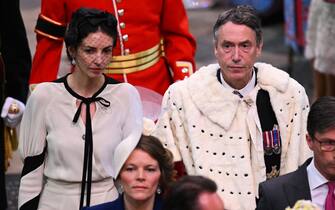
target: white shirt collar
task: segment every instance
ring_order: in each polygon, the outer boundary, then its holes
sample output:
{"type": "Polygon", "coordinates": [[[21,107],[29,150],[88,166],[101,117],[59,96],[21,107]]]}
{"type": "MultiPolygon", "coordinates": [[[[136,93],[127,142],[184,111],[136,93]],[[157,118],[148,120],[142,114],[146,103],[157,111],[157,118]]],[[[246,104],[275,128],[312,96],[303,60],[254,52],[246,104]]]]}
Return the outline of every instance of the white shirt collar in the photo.
{"type": "Polygon", "coordinates": [[[310,190],[313,190],[327,183],[328,181],[317,169],[315,166],[314,159],[314,157],[311,162],[307,167],[307,171],[309,184],[310,186],[310,190]]]}
{"type": "MultiPolygon", "coordinates": [[[[252,74],[252,78],[250,80],[247,84],[246,86],[239,90],[238,91],[242,96],[246,96],[253,90],[255,86],[256,78],[255,71],[253,70],[252,74]]],[[[237,90],[233,88],[224,80],[221,70],[220,71],[220,76],[222,83],[222,85],[226,88],[230,89],[232,91],[237,90]]]]}

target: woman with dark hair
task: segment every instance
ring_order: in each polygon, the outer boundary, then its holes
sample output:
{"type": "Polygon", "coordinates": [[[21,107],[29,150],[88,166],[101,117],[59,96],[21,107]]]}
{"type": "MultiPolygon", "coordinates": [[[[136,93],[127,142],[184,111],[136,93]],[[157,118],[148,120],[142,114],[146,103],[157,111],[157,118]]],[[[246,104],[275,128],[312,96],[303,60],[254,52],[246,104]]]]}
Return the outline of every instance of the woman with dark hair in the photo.
{"type": "Polygon", "coordinates": [[[41,0],[41,10],[37,22],[35,30],[37,38],[37,44],[30,76],[30,83],[31,87],[39,83],[53,80],[60,74],[68,70],[65,65],[61,72],[59,70],[61,53],[63,44],[64,30],[68,24],[72,13],[80,7],[87,7],[91,8],[102,9],[114,14],[118,21],[118,39],[113,51],[113,55],[115,62],[111,63],[105,73],[110,76],[119,81],[124,81],[146,90],[158,94],[163,95],[170,84],[175,81],[181,80],[191,75],[195,69],[195,63],[194,59],[196,46],[195,40],[189,30],[188,18],[182,0],[85,0],[41,0]],[[55,65],[49,66],[50,62],[55,65]]]}
{"type": "Polygon", "coordinates": [[[173,179],[173,158],[172,154],[169,150],[165,149],[159,140],[152,136],[146,136],[142,135],[141,139],[135,149],[130,155],[124,164],[121,170],[117,180],[119,184],[119,188],[122,193],[117,200],[110,202],[87,208],[83,208],[86,210],[106,210],[110,209],[115,210],[160,210],[162,206],[162,196],[173,179]]]}
{"type": "Polygon", "coordinates": [[[73,14],[72,19],[66,32],[65,39],[68,55],[73,66],[73,72],[53,82],[40,83],[32,93],[28,101],[21,125],[19,144],[20,153],[24,159],[24,167],[22,173],[19,194],[19,209],[39,209],[54,210],[65,209],[72,210],[116,199],[118,195],[113,179],[119,172],[126,159],[137,144],[142,132],[142,120],[141,103],[138,93],[134,87],[127,83],[120,83],[104,75],[103,71],[112,58],[112,50],[116,42],[117,28],[117,21],[112,14],[99,10],[81,8],[73,14]]]}

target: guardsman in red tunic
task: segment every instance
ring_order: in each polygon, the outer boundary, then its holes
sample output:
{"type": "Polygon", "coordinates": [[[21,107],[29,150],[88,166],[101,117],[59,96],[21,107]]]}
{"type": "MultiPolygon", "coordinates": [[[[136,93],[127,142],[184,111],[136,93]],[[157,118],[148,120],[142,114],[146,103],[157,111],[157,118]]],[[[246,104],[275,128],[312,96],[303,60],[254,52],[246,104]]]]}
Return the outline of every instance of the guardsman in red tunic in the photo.
{"type": "Polygon", "coordinates": [[[35,30],[37,34],[37,45],[36,52],[34,56],[30,80],[31,88],[35,84],[56,79],[57,78],[63,43],[63,37],[66,26],[70,19],[73,12],[81,7],[95,8],[108,11],[114,14],[118,21],[118,30],[119,36],[116,47],[113,52],[114,59],[106,70],[106,74],[118,80],[128,82],[136,86],[140,86],[153,90],[162,95],[168,87],[173,81],[180,80],[189,75],[193,72],[195,68],[194,59],[196,44],[194,39],[190,33],[188,27],[188,21],[186,12],[182,0],[42,0],[41,10],[35,30]]]}

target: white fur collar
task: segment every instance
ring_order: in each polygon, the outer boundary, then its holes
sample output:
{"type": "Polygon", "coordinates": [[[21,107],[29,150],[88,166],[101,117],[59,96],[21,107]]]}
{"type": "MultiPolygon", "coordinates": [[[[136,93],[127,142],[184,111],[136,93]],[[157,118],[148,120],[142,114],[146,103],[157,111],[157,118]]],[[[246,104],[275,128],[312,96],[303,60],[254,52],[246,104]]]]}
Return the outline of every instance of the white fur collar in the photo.
{"type": "MultiPolygon", "coordinates": [[[[217,80],[216,73],[219,68],[219,64],[212,64],[201,68],[185,81],[192,100],[201,112],[212,121],[222,126],[225,130],[229,129],[232,122],[235,117],[238,105],[241,101],[239,97],[234,94],[227,89],[223,88],[221,83],[217,80]]],[[[280,92],[285,92],[288,86],[289,80],[289,75],[285,72],[278,69],[268,64],[262,63],[256,63],[254,66],[258,68],[257,79],[257,84],[262,88],[268,91],[275,91],[274,89],[280,92]]]]}
{"type": "Polygon", "coordinates": [[[279,69],[269,64],[263,63],[255,63],[254,67],[255,66],[258,70],[257,77],[257,82],[261,88],[269,91],[271,91],[267,89],[269,88],[275,89],[280,92],[284,92],[287,90],[290,78],[290,77],[286,72],[279,69]]]}

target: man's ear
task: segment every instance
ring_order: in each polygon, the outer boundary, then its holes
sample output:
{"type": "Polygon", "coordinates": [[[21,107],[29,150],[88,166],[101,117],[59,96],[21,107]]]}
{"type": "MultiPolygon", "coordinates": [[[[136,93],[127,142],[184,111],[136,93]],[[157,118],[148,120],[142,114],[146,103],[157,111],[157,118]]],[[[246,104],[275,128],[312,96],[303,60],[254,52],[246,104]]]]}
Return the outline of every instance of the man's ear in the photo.
{"type": "Polygon", "coordinates": [[[214,54],[216,58],[218,57],[217,46],[217,41],[213,39],[213,46],[214,54]]]}
{"type": "Polygon", "coordinates": [[[74,59],[76,56],[76,51],[74,47],[68,47],[68,50],[67,48],[69,55],[72,56],[70,57],[74,59]]]}
{"type": "Polygon", "coordinates": [[[310,135],[308,134],[306,134],[306,140],[309,147],[313,152],[313,141],[310,135]]]}
{"type": "Polygon", "coordinates": [[[261,55],[263,46],[263,41],[261,41],[261,43],[257,46],[257,50],[256,54],[257,58],[261,55]]]}

